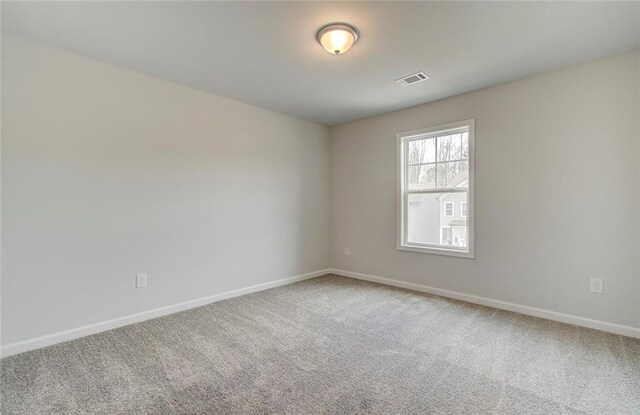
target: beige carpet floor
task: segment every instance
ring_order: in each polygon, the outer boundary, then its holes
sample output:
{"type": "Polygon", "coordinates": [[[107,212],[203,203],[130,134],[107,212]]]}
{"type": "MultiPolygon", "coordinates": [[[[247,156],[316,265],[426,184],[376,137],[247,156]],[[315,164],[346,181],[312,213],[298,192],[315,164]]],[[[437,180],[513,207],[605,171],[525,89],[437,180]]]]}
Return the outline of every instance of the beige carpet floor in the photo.
{"type": "Polygon", "coordinates": [[[327,276],[225,301],[3,359],[1,365],[2,414],[440,414],[640,414],[640,340],[615,335],[437,297],[336,276],[327,276]]]}

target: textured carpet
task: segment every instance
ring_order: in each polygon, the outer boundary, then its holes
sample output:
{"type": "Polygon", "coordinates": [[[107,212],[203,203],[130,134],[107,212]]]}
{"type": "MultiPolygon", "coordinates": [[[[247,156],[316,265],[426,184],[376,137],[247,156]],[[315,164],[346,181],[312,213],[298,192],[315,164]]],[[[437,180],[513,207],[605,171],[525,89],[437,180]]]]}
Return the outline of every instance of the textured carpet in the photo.
{"type": "Polygon", "coordinates": [[[336,276],[327,276],[224,301],[1,360],[2,414],[369,414],[640,414],[640,340],[633,339],[489,308],[336,276]]]}

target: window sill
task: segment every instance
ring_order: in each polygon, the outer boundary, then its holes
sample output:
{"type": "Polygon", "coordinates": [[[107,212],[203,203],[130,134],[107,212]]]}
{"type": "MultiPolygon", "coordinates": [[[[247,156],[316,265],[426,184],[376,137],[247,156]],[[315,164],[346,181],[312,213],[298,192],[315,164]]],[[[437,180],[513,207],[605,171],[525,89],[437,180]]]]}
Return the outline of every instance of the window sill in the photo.
{"type": "Polygon", "coordinates": [[[396,250],[405,251],[419,253],[458,257],[462,258],[473,259],[475,258],[474,254],[472,250],[468,251],[457,250],[453,249],[430,247],[424,247],[416,245],[398,245],[396,250]]]}

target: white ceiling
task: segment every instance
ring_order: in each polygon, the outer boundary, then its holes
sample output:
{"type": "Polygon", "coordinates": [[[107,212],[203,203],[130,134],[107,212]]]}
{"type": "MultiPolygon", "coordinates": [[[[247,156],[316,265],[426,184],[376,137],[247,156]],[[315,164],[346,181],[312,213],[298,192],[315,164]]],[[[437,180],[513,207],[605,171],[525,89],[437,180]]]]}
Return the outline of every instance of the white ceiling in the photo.
{"type": "Polygon", "coordinates": [[[137,71],[304,119],[330,125],[400,109],[546,71],[640,48],[640,2],[563,3],[547,2],[445,3],[363,2],[343,3],[315,2],[2,2],[2,31],[34,40],[137,71]],[[344,56],[331,56],[313,38],[317,28],[333,20],[353,23],[361,31],[361,40],[344,56]],[[393,83],[394,78],[424,70],[432,79],[412,86],[402,87],[393,83]]]}

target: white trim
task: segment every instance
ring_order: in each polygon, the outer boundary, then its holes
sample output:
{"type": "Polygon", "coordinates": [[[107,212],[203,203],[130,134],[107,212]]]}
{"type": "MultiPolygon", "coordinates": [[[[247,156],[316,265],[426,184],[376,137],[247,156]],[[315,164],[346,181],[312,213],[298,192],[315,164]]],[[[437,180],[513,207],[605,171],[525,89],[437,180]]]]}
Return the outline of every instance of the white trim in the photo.
{"type": "Polygon", "coordinates": [[[498,300],[442,289],[420,284],[402,281],[381,277],[348,271],[335,269],[330,269],[331,273],[337,275],[406,289],[440,296],[509,311],[540,318],[574,325],[635,338],[640,338],[640,327],[634,327],[592,319],[514,303],[498,300]]]}
{"type": "MultiPolygon", "coordinates": [[[[475,170],[475,118],[462,121],[450,123],[413,131],[398,133],[397,138],[397,235],[396,246],[397,250],[421,253],[444,255],[471,259],[475,258],[474,250],[475,246],[474,230],[475,226],[474,214],[475,210],[474,204],[475,170]],[[406,217],[408,217],[408,194],[417,191],[408,191],[407,175],[404,168],[407,157],[408,146],[403,144],[410,141],[438,136],[447,131],[454,132],[462,129],[468,130],[469,160],[469,170],[467,198],[467,246],[463,250],[451,248],[447,246],[428,246],[424,244],[411,243],[405,240],[408,234],[406,217]]],[[[445,189],[437,189],[416,192],[427,193],[441,192],[445,189]]]]}
{"type": "Polygon", "coordinates": [[[456,257],[472,259],[475,257],[466,251],[462,251],[459,247],[444,245],[440,246],[423,244],[408,244],[397,247],[397,250],[402,251],[420,253],[426,253],[456,257]]]}
{"type": "Polygon", "coordinates": [[[611,323],[498,300],[402,281],[343,270],[333,269],[325,269],[314,272],[268,282],[166,306],[114,319],[88,325],[6,345],[1,348],[0,356],[5,357],[75,339],[140,322],[239,296],[285,285],[329,274],[333,274],[356,279],[378,283],[459,300],[555,321],[566,323],[631,337],[640,338],[640,328],[611,323]]]}
{"type": "Polygon", "coordinates": [[[221,293],[195,299],[145,311],[113,319],[79,327],[43,336],[5,345],[0,349],[0,356],[5,357],[79,338],[155,318],[205,305],[223,300],[273,288],[321,276],[330,273],[329,268],[309,273],[281,279],[221,293]]]}

